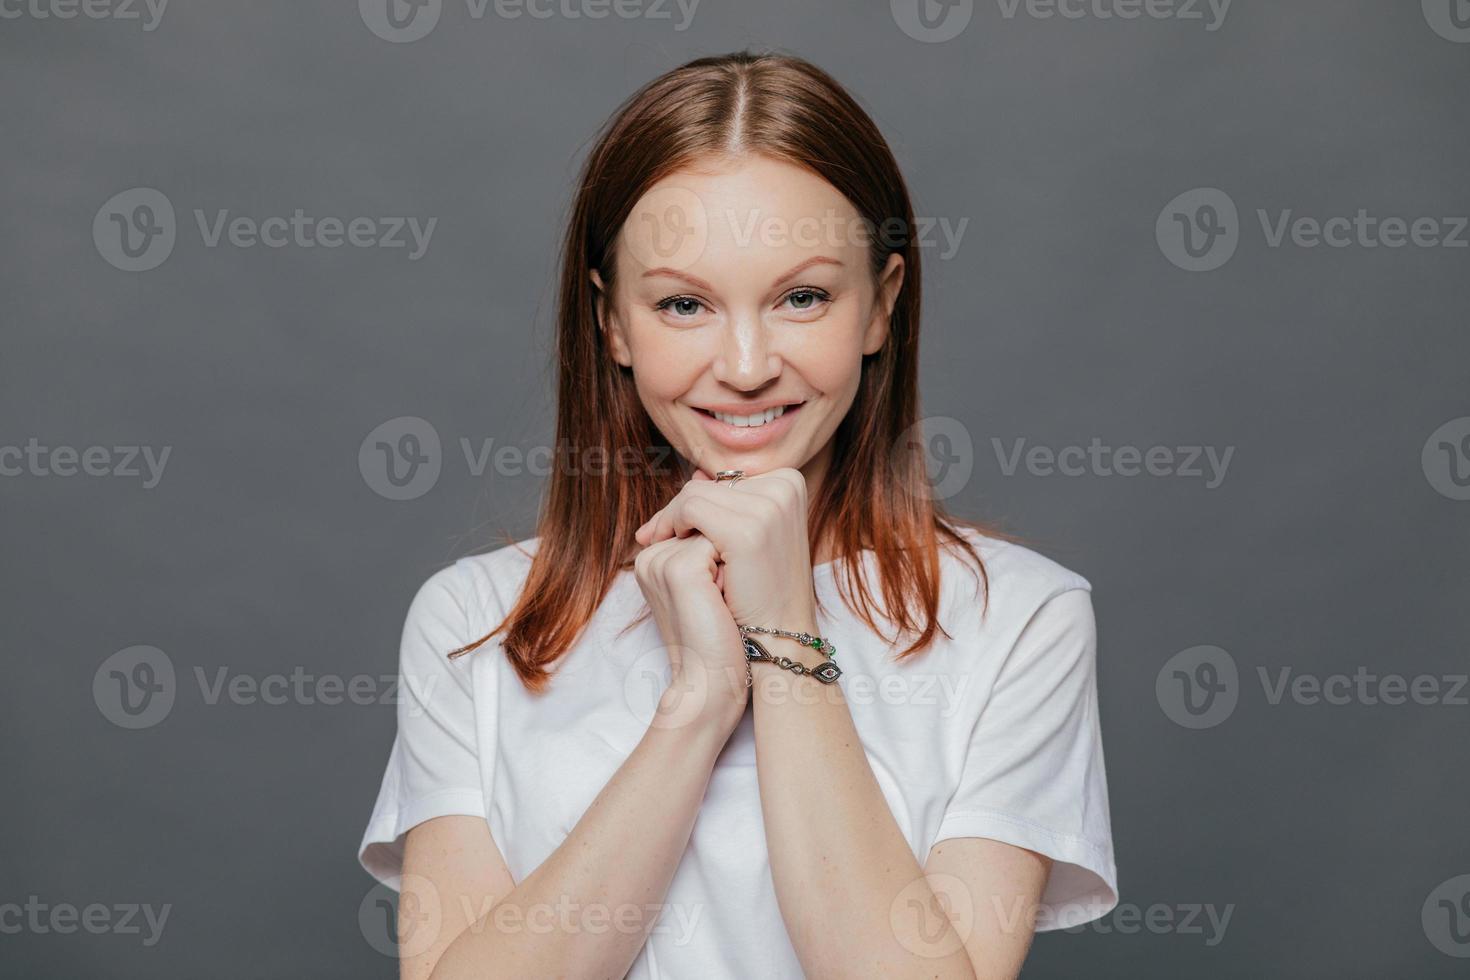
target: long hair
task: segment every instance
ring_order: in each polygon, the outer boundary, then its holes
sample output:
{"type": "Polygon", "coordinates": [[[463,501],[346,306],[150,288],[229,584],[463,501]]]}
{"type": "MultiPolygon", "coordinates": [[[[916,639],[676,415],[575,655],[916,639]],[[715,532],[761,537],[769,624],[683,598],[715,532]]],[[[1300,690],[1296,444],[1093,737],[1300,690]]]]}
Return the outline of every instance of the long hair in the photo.
{"type": "Polygon", "coordinates": [[[659,464],[677,457],[640,403],[631,373],[612,358],[599,325],[590,271],[597,268],[610,294],[616,238],[637,201],[658,181],[703,158],[753,152],[807,168],[843,193],[869,228],[885,230],[869,238],[874,281],[893,251],[904,257],[904,274],[884,346],[863,360],[856,399],[836,431],[832,463],[809,502],[809,542],[814,554],[825,536],[838,562],[840,595],[876,633],[875,598],[855,556],[871,548],[885,614],[899,633],[917,636],[897,657],[911,656],[929,646],[938,625],[941,537],[969,554],[989,592],[983,560],[960,529],[980,525],[944,514],[926,474],[917,389],[921,267],[909,194],[893,155],[871,118],[831,76],[803,59],[779,54],[740,52],[697,59],[656,78],[626,100],[603,127],[583,167],[562,248],[558,314],[557,457],[538,519],[538,544],[524,586],[505,620],[490,634],[449,654],[458,657],[504,631],[503,650],[528,691],[543,692],[552,677],[547,665],[571,648],[637,549],[633,532],[676,494],[687,479],[679,468],[659,464]],[[565,451],[601,461],[599,465],[561,466],[565,451]]]}

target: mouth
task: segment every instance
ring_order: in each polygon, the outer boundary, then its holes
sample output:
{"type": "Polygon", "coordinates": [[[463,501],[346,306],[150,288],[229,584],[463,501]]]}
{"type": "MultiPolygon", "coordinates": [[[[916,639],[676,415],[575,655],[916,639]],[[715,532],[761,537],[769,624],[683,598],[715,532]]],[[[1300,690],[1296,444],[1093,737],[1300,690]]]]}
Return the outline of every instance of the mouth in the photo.
{"type": "Polygon", "coordinates": [[[771,407],[762,412],[750,413],[729,413],[694,407],[694,411],[699,414],[706,429],[717,441],[731,449],[755,449],[770,443],[791,428],[805,402],[771,407]]]}

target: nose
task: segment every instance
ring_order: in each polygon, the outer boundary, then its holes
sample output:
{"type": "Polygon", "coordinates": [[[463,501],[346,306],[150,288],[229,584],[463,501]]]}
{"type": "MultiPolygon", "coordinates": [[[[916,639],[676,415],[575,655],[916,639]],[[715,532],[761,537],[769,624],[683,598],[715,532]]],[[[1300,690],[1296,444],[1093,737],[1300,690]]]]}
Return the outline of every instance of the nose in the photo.
{"type": "Polygon", "coordinates": [[[733,317],[723,326],[719,352],[711,371],[721,383],[740,390],[756,390],[780,375],[782,367],[781,357],[774,349],[768,329],[759,316],[742,314],[733,317]]]}

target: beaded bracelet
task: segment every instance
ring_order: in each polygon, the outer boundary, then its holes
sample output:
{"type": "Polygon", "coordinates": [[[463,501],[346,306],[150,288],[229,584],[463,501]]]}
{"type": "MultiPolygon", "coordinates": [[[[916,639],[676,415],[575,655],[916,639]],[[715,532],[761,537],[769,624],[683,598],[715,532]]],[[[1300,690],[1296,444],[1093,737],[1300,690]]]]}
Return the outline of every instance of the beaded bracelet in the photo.
{"type": "Polygon", "coordinates": [[[803,646],[810,647],[817,650],[830,659],[835,659],[835,647],[829,641],[824,638],[803,632],[795,632],[774,628],[739,625],[738,628],[743,636],[749,633],[762,633],[770,635],[782,636],[796,640],[803,646]]]}
{"type": "Polygon", "coordinates": [[[769,662],[800,675],[808,675],[825,684],[834,683],[843,671],[830,659],[835,653],[835,648],[826,640],[808,634],[754,627],[739,626],[747,660],[747,688],[753,685],[750,663],[757,661],[769,662]],[[757,632],[790,637],[822,653],[829,658],[826,662],[810,667],[786,657],[772,654],[762,645],[747,634],[751,632],[757,632]]]}

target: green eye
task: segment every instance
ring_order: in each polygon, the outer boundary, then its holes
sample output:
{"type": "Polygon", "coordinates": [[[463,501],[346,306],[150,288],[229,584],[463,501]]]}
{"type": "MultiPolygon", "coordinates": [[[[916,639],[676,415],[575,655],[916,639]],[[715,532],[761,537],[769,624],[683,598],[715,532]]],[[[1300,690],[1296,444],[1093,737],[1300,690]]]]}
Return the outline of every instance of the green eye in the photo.
{"type": "Polygon", "coordinates": [[[672,309],[678,317],[687,317],[695,315],[703,305],[699,300],[685,296],[673,296],[665,299],[656,304],[656,309],[662,311],[672,309]]]}
{"type": "Polygon", "coordinates": [[[787,301],[791,303],[793,309],[800,311],[809,311],[817,308],[819,304],[830,301],[830,295],[822,290],[814,288],[799,288],[787,295],[787,301]]]}

